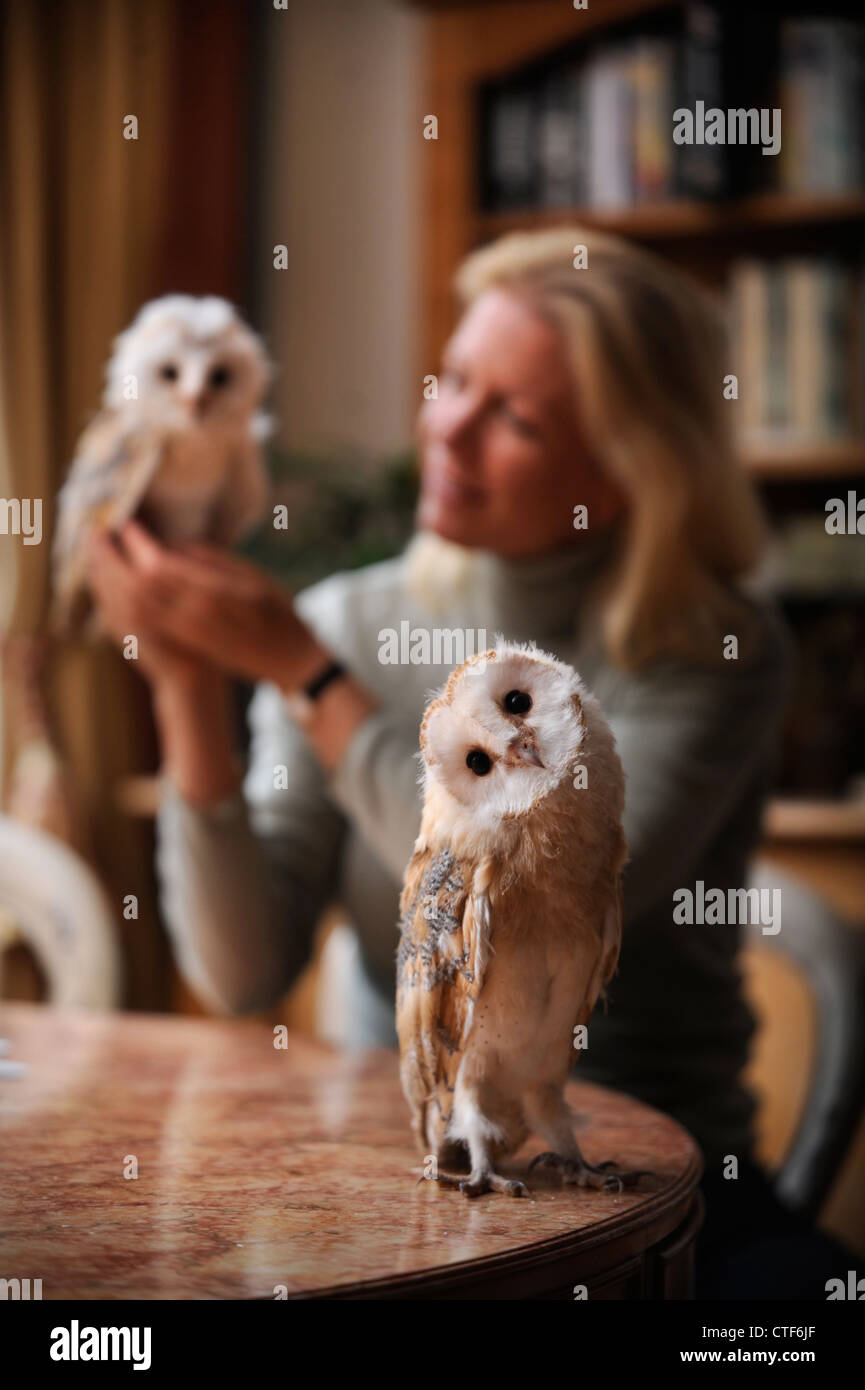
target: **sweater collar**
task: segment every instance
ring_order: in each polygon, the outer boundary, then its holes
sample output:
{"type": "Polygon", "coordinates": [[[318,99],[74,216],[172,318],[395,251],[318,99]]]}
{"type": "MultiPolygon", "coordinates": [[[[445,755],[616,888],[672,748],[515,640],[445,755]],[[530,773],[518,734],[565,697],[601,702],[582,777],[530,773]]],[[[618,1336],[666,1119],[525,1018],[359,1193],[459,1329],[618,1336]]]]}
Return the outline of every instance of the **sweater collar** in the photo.
{"type": "Polygon", "coordinates": [[[486,580],[486,591],[495,620],[511,640],[540,642],[543,638],[574,632],[585,597],[611,557],[613,538],[611,532],[599,536],[582,538],[538,555],[511,559],[483,551],[480,566],[486,580]]]}
{"type": "Polygon", "coordinates": [[[408,586],[428,613],[450,623],[458,621],[485,628],[490,639],[498,632],[515,641],[534,641],[540,644],[554,636],[573,635],[585,597],[612,556],[616,539],[612,530],[597,536],[580,538],[540,554],[514,560],[487,551],[457,546],[429,532],[417,532],[406,552],[408,586]]]}

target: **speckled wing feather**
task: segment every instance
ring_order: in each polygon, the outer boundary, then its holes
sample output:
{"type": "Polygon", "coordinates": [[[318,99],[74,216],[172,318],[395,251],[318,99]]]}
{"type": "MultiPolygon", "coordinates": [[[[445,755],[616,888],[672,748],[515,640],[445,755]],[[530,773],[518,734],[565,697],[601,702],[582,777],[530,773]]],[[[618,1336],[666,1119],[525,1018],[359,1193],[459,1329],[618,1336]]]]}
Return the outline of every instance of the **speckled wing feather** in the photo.
{"type": "Polygon", "coordinates": [[[589,978],[575,1018],[571,1033],[577,1025],[588,1027],[598,1001],[605,999],[605,988],[614,975],[617,967],[622,939],[624,910],[622,881],[620,875],[612,901],[608,904],[603,923],[596,965],[589,978]]]}
{"type": "Polygon", "coordinates": [[[90,525],[97,524],[116,528],[133,515],[157,470],[163,456],[163,440],[151,431],[133,431],[124,426],[116,412],[102,411],[81,435],[68,477],[58,496],[58,514],[53,549],[54,583],[54,621],[59,630],[69,625],[78,596],[85,585],[86,567],[85,541],[90,525]]]}
{"type": "Polygon", "coordinates": [[[457,860],[447,848],[434,853],[427,849],[416,852],[407,870],[401,899],[400,938],[397,965],[397,1027],[400,1041],[402,1085],[412,1110],[416,1138],[422,1151],[440,1152],[452,1108],[455,1080],[472,1021],[474,1006],[482,987],[489,937],[489,912],[486,891],[489,870],[488,861],[457,860]]]}

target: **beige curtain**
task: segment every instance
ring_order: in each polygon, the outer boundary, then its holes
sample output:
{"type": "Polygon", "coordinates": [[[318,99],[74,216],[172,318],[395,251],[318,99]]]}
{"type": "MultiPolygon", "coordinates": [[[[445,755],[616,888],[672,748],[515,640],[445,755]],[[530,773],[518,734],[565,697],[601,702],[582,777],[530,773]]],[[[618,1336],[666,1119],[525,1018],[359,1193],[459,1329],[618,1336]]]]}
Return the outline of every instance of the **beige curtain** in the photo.
{"type": "Polygon", "coordinates": [[[139,772],[150,754],[145,694],[115,652],[83,646],[49,647],[43,635],[49,589],[51,506],[79,431],[98,404],[108,346],[156,284],[166,185],[163,175],[172,91],[173,7],[170,0],[104,0],[59,5],[48,0],[7,0],[0,13],[0,479],[3,497],[43,499],[43,544],[26,547],[18,537],[0,535],[3,808],[87,847],[119,909],[124,894],[137,893],[142,906],[140,920],[128,924],[129,1002],[157,1006],[162,971],[153,911],[150,828],[117,814],[116,791],[126,771],[139,772]],[[137,117],[138,140],[124,139],[124,117],[137,117]]]}

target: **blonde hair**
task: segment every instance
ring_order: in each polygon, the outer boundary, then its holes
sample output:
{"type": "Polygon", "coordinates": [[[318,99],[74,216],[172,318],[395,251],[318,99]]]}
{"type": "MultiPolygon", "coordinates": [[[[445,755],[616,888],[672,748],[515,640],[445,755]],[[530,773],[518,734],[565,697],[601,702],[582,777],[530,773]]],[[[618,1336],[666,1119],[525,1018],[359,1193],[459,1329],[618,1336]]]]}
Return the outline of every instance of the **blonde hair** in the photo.
{"type": "Polygon", "coordinates": [[[723,319],[708,295],[667,263],[615,236],[575,227],[508,235],[468,256],[455,281],[464,307],[488,289],[499,288],[520,294],[561,331],[571,362],[582,432],[593,459],[627,497],[628,509],[617,562],[601,599],[600,622],[605,648],[618,666],[631,669],[666,653],[712,661],[722,659],[722,636],[731,631],[747,641],[748,612],[732,581],[755,565],[762,547],[765,525],[755,492],[737,457],[733,437],[734,405],[723,397],[724,375],[730,370],[723,319]],[[585,268],[575,268],[575,250],[586,247],[585,268]]]}

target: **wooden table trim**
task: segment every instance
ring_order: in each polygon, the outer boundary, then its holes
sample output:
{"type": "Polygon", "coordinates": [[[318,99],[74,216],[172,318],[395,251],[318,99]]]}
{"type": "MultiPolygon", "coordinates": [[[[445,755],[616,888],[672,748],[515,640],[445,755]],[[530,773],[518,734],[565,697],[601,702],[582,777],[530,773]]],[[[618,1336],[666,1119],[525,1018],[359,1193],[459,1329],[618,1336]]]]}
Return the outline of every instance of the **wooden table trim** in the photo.
{"type": "MultiPolygon", "coordinates": [[[[344,1284],[291,1295],[294,1300],[322,1299],[465,1298],[474,1286],[519,1284],[522,1290],[513,1297],[532,1297],[522,1289],[535,1271],[545,1273],[544,1288],[548,1288],[551,1276],[558,1278],[559,1267],[580,1260],[580,1283],[592,1284],[592,1273],[597,1273],[599,1286],[609,1283],[613,1272],[605,1259],[611,1252],[610,1242],[604,1238],[613,1223],[617,1228],[614,1249],[627,1242],[629,1237],[639,1236],[638,1244],[625,1256],[627,1262],[634,1258],[639,1268],[640,1258],[668,1236],[675,1240],[670,1255],[695,1238],[703,1219],[702,1199],[697,1189],[703,1170],[702,1160],[696,1159],[671,1187],[655,1195],[657,1200],[584,1230],[551,1239],[529,1247],[518,1246],[498,1254],[427,1271],[344,1284]],[[646,1220],[647,1211],[653,1218],[646,1220]]],[[[467,1200],[449,1193],[448,1200],[467,1200]]],[[[487,1297],[487,1293],[475,1292],[474,1297],[487,1297]]],[[[495,1197],[477,1200],[503,1200],[495,1197]]]]}

